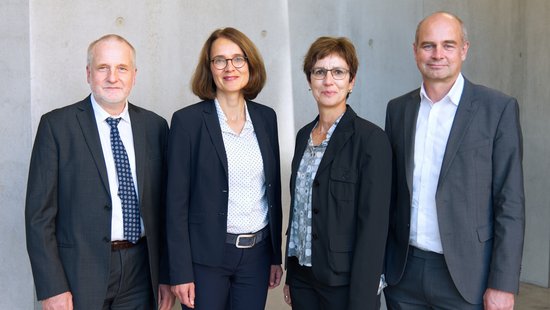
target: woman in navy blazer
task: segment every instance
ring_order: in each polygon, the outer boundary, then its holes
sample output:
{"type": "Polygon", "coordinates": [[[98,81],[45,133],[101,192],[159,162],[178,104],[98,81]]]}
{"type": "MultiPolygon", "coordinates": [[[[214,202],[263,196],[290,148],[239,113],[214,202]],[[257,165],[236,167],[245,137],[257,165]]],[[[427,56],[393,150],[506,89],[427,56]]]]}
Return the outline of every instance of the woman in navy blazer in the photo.
{"type": "Polygon", "coordinates": [[[280,164],[276,116],[273,109],[252,101],[264,86],[266,77],[263,61],[256,47],[244,34],[232,27],[214,30],[204,45],[192,81],[192,90],[203,101],[177,111],[172,118],[168,149],[167,204],[167,232],[170,272],[172,290],[182,303],[183,309],[264,309],[268,288],[278,287],[282,273],[281,262],[281,209],[280,164]]]}
{"type": "Polygon", "coordinates": [[[378,289],[382,271],[390,202],[392,157],[390,145],[384,132],[377,126],[359,117],[346,102],[354,86],[358,63],[354,45],[346,38],[321,37],[313,43],[305,57],[303,69],[319,111],[318,117],[299,131],[297,135],[290,182],[291,202],[286,256],[288,269],[284,291],[285,301],[295,309],[375,309],[379,307],[378,289]]]}

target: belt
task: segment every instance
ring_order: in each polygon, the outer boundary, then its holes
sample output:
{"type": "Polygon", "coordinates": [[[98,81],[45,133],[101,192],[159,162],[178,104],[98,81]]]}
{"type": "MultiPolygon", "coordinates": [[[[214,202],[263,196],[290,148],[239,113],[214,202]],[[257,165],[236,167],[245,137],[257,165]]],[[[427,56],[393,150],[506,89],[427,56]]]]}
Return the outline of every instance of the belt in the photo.
{"type": "Polygon", "coordinates": [[[132,248],[140,243],[145,240],[145,237],[141,237],[135,244],[126,240],[122,240],[112,241],[111,244],[111,250],[114,251],[132,248]]]}
{"type": "Polygon", "coordinates": [[[245,249],[254,247],[258,243],[269,237],[269,224],[262,229],[256,233],[244,234],[236,234],[226,233],[226,243],[235,245],[237,248],[241,248],[245,249]]]}
{"type": "Polygon", "coordinates": [[[443,254],[438,253],[421,249],[411,245],[409,245],[409,255],[425,259],[444,259],[444,258],[443,254]]]}

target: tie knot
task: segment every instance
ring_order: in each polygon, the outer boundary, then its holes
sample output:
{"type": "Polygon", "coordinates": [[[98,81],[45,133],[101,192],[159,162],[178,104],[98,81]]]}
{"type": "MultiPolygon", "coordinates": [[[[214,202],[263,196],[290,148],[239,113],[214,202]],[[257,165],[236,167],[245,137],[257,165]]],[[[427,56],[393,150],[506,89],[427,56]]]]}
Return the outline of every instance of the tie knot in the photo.
{"type": "Polygon", "coordinates": [[[112,128],[116,128],[118,125],[121,119],[122,118],[116,118],[108,117],[106,120],[106,121],[111,127],[112,128]]]}

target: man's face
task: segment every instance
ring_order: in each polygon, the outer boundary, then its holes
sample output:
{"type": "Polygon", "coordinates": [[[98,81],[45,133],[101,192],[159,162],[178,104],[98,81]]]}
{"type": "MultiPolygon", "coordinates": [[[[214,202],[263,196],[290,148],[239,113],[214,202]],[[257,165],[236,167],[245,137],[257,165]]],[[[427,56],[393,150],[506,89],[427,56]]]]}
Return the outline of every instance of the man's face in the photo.
{"type": "Polygon", "coordinates": [[[462,63],[466,59],[469,43],[463,41],[462,29],[459,22],[448,15],[442,14],[435,14],[424,21],[421,25],[418,32],[418,38],[414,45],[415,60],[425,83],[454,83],[461,70],[462,63]]]}
{"type": "Polygon", "coordinates": [[[87,79],[93,95],[98,104],[106,108],[118,108],[123,107],[135,83],[136,70],[131,49],[126,43],[115,40],[106,40],[97,43],[93,49],[91,63],[86,67],[87,75],[87,79]]]}

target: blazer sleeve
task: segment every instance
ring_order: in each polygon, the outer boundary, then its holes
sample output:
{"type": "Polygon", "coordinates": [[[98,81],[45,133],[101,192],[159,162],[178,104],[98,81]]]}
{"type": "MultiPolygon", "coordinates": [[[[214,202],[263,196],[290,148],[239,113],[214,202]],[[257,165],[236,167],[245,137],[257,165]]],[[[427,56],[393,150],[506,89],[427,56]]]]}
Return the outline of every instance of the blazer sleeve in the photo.
{"type": "Polygon", "coordinates": [[[27,188],[25,211],[25,221],[27,248],[31,264],[38,301],[70,290],[67,279],[59,256],[56,235],[56,217],[58,210],[58,153],[55,139],[47,116],[43,116],[40,121],[32,152],[27,188]]]}
{"type": "Polygon", "coordinates": [[[270,135],[273,143],[274,161],[275,166],[274,169],[274,178],[272,181],[273,186],[274,202],[272,213],[273,219],[272,224],[276,226],[272,231],[278,235],[273,238],[274,242],[274,249],[271,261],[271,265],[278,265],[282,264],[282,253],[281,249],[282,239],[282,222],[281,179],[280,151],[278,137],[277,117],[274,111],[272,111],[272,127],[270,135]]]}
{"type": "Polygon", "coordinates": [[[161,146],[163,150],[163,166],[162,181],[163,179],[162,188],[162,200],[160,206],[161,206],[160,217],[160,244],[160,263],[159,270],[160,268],[159,281],[160,284],[170,284],[169,273],[169,262],[167,244],[167,238],[166,225],[163,224],[166,223],[166,184],[167,162],[166,158],[167,156],[167,145],[169,130],[167,123],[163,120],[161,127],[161,146]]]}
{"type": "Polygon", "coordinates": [[[175,113],[172,118],[171,128],[169,133],[167,157],[167,180],[166,185],[167,189],[166,200],[166,222],[167,244],[169,260],[169,264],[170,284],[174,285],[192,282],[194,281],[192,265],[192,258],[188,224],[189,214],[191,182],[190,178],[191,172],[191,140],[189,135],[185,128],[185,120],[182,119],[181,114],[175,113]]]}
{"type": "Polygon", "coordinates": [[[359,190],[357,205],[357,227],[354,256],[352,260],[349,299],[349,309],[375,309],[379,298],[377,294],[380,276],[382,274],[386,241],[388,228],[389,212],[392,172],[392,152],[387,136],[381,129],[373,130],[365,142],[364,164],[360,167],[359,190]]]}
{"type": "Polygon", "coordinates": [[[525,204],[522,165],[522,136],[520,124],[518,103],[514,98],[510,98],[501,116],[494,140],[493,151],[493,179],[492,188],[494,219],[494,237],[493,250],[489,274],[488,287],[499,290],[516,293],[519,289],[519,281],[523,248],[525,224],[525,204]]]}

